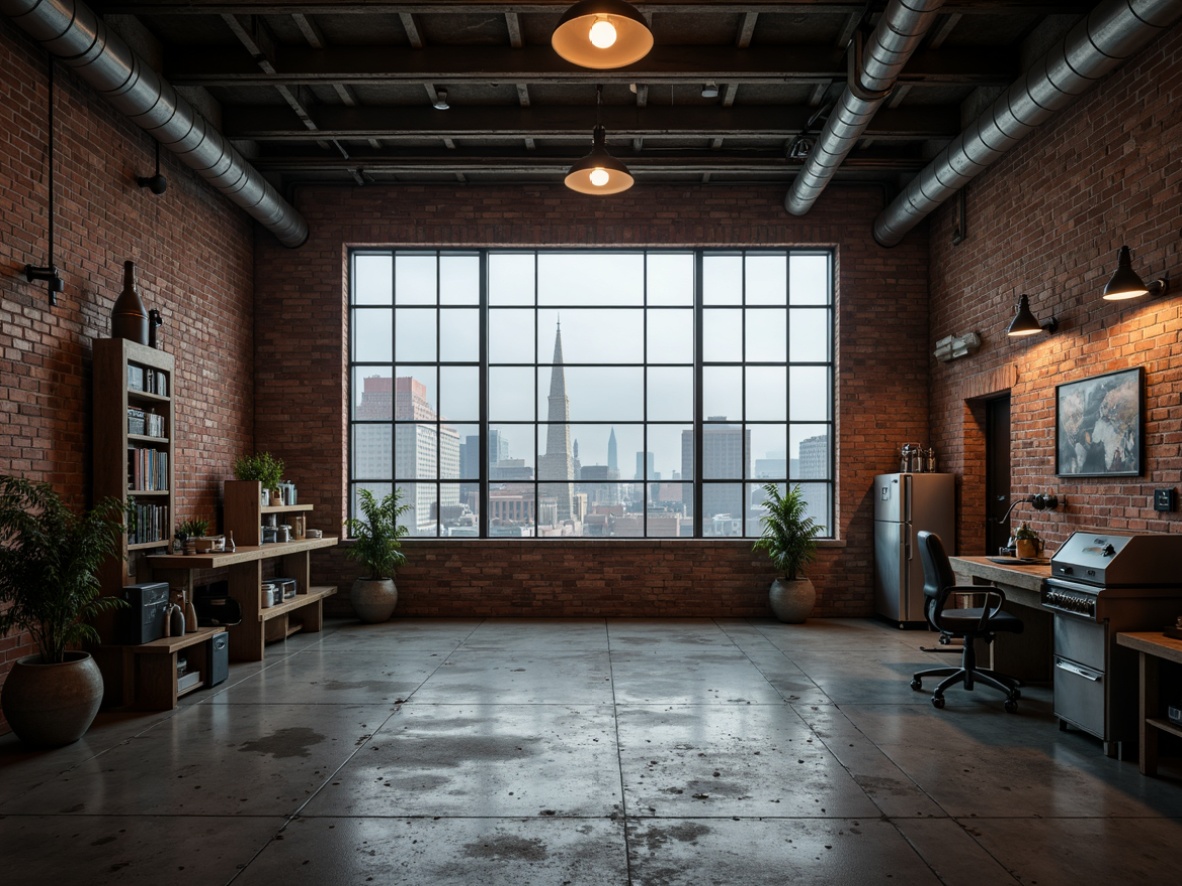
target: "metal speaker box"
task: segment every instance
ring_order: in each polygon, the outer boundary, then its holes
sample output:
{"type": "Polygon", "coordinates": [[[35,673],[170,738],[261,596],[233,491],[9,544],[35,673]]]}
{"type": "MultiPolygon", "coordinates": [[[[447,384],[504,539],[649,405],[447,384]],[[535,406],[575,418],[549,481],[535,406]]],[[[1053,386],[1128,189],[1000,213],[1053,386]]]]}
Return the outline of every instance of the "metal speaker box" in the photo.
{"type": "Polygon", "coordinates": [[[165,636],[165,627],[169,605],[169,586],[165,581],[124,586],[122,596],[130,606],[119,613],[120,643],[136,645],[147,643],[165,636]]]}
{"type": "Polygon", "coordinates": [[[206,686],[213,686],[221,683],[227,678],[229,661],[228,642],[229,638],[227,633],[223,632],[213,636],[210,640],[210,654],[209,677],[206,686]]]}

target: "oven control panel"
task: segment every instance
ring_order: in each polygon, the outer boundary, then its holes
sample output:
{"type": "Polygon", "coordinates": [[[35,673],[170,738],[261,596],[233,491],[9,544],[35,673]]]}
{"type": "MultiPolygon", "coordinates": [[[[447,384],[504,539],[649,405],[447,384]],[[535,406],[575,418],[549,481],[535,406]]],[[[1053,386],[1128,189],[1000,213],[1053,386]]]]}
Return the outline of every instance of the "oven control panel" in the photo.
{"type": "Polygon", "coordinates": [[[1096,611],[1096,599],[1094,595],[1057,588],[1046,590],[1042,601],[1044,605],[1050,608],[1094,618],[1096,611]]]}

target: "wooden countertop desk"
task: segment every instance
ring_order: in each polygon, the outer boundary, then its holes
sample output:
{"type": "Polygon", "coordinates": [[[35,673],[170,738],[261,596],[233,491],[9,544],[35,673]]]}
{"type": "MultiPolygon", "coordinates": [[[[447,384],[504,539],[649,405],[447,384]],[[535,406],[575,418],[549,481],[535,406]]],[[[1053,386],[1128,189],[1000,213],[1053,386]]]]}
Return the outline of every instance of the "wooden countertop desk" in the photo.
{"type": "MultiPolygon", "coordinates": [[[[1043,580],[1050,577],[1050,559],[1034,563],[996,563],[993,558],[982,556],[954,556],[949,558],[958,583],[962,585],[994,585],[1005,593],[1007,600],[1004,609],[1022,619],[1024,626],[1023,634],[998,633],[988,652],[989,667],[1026,681],[1050,681],[1053,671],[1053,614],[1041,604],[1043,580]]],[[[979,656],[984,656],[984,650],[978,649],[979,656]]]]}
{"type": "Polygon", "coordinates": [[[1142,774],[1155,775],[1158,767],[1158,740],[1161,733],[1182,737],[1182,726],[1167,719],[1164,710],[1164,702],[1179,702],[1177,695],[1163,699],[1160,663],[1164,661],[1182,665],[1182,640],[1166,637],[1161,631],[1117,633],[1117,644],[1135,650],[1139,655],[1139,723],[1139,766],[1142,774]]]}

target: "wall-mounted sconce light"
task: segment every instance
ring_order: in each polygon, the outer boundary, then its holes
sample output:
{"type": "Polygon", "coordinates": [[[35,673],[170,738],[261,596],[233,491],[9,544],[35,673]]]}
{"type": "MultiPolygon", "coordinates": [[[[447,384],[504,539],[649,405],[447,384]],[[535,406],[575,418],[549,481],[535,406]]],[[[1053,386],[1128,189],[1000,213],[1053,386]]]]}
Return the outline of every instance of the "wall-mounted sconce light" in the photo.
{"type": "Polygon", "coordinates": [[[1040,323],[1031,311],[1029,304],[1029,297],[1025,294],[1021,294],[1018,299],[1015,315],[1007,329],[1007,336],[1016,337],[1026,336],[1042,332],[1049,334],[1054,333],[1058,327],[1058,320],[1053,316],[1045,323],[1040,323]]]}
{"type": "Polygon", "coordinates": [[[140,187],[147,187],[153,194],[158,196],[164,194],[167,188],[167,178],[160,173],[160,143],[157,141],[155,153],[155,172],[153,176],[137,176],[137,182],[140,187]]]}
{"type": "Polygon", "coordinates": [[[937,341],[934,353],[935,357],[943,362],[947,362],[968,356],[976,352],[982,343],[978,333],[970,332],[959,336],[948,336],[937,341]]]}
{"type": "Polygon", "coordinates": [[[54,172],[54,74],[55,62],[51,55],[49,59],[47,80],[48,86],[48,107],[47,124],[48,128],[47,149],[48,171],[47,181],[48,187],[48,225],[47,234],[48,248],[47,265],[37,266],[26,264],[25,273],[27,282],[42,281],[47,283],[50,307],[57,305],[57,293],[64,291],[64,283],[53,260],[55,237],[54,172]]]}
{"type": "Polygon", "coordinates": [[[437,110],[449,110],[450,106],[448,102],[448,93],[446,89],[437,89],[433,107],[437,110]]]}
{"type": "Polygon", "coordinates": [[[555,51],[564,59],[582,67],[597,69],[611,69],[631,64],[646,56],[651,50],[654,42],[653,35],[641,13],[633,6],[623,0],[581,0],[566,11],[552,35],[551,43],[555,51]]]}
{"type": "Polygon", "coordinates": [[[1168,274],[1147,283],[1131,268],[1131,254],[1129,246],[1122,246],[1118,254],[1118,267],[1104,288],[1102,297],[1106,300],[1126,300],[1149,295],[1153,297],[1164,295],[1169,289],[1168,274]]]}

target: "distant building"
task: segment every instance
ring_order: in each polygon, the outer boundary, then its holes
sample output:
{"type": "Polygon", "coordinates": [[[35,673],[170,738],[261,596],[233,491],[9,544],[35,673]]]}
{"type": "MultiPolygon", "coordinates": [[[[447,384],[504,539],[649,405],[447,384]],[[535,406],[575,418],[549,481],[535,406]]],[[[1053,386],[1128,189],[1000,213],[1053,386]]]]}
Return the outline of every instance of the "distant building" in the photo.
{"type": "Polygon", "coordinates": [[[560,324],[556,330],[551,380],[548,401],[548,417],[546,451],[538,458],[538,478],[553,480],[567,479],[572,482],[551,484],[556,494],[556,506],[552,516],[556,524],[573,519],[572,497],[574,493],[573,455],[570,434],[570,408],[566,390],[560,324]]]}

